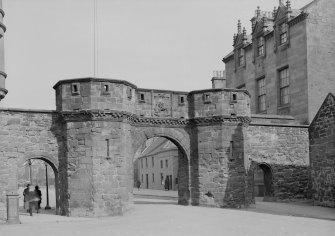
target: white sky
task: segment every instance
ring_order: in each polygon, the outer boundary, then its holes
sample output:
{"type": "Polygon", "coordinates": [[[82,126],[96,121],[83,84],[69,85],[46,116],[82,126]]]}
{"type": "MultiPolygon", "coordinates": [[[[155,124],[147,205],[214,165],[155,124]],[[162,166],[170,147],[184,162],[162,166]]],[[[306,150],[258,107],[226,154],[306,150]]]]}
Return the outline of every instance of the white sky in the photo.
{"type": "MultiPolygon", "coordinates": [[[[272,11],[274,6],[278,6],[278,0],[117,0],[98,0],[98,77],[126,80],[142,88],[147,88],[186,91],[211,88],[212,70],[225,70],[222,58],[232,50],[232,39],[237,27],[237,20],[241,19],[242,23],[250,34],[251,20],[257,5],[264,11],[272,11]]],[[[93,12],[94,0],[2,0],[5,13],[4,23],[7,27],[5,38],[5,71],[8,75],[5,88],[10,91],[0,105],[1,107],[35,109],[55,109],[55,95],[52,86],[59,80],[93,76],[93,38],[93,12]]],[[[312,0],[292,0],[292,8],[300,8],[312,0]]]]}

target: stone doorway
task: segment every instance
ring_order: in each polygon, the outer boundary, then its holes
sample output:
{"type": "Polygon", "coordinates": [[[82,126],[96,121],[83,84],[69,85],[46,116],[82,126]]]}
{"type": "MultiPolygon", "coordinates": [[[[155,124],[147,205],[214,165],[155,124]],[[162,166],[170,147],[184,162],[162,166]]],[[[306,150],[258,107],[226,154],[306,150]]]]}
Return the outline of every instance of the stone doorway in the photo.
{"type": "MultiPolygon", "coordinates": [[[[23,192],[29,182],[34,190],[37,185],[42,195],[42,199],[40,205],[40,214],[59,214],[58,187],[58,171],[56,167],[50,160],[43,158],[30,158],[18,164],[18,182],[19,204],[20,214],[28,214],[26,209],[24,207],[24,201],[23,192]]],[[[33,214],[36,214],[36,209],[34,209],[33,214]]]]}
{"type": "Polygon", "coordinates": [[[272,201],[274,196],[273,189],[273,176],[271,167],[267,164],[263,163],[257,165],[254,171],[254,192],[256,199],[261,199],[264,201],[272,201]]]}
{"type": "Polygon", "coordinates": [[[136,152],[135,155],[133,165],[134,169],[133,174],[134,184],[134,188],[133,192],[135,200],[135,204],[138,203],[143,204],[143,198],[150,198],[164,200],[169,200],[169,203],[187,205],[189,201],[189,162],[180,145],[170,138],[162,137],[152,137],[145,141],[136,152]],[[140,189],[138,189],[138,184],[140,184],[140,189]]]}

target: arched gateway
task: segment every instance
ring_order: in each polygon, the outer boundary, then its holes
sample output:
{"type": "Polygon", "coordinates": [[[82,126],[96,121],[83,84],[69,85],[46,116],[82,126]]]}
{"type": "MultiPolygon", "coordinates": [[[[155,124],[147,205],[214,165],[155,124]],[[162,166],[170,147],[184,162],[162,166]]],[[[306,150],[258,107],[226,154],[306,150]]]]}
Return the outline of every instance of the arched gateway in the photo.
{"type": "Polygon", "coordinates": [[[63,137],[59,146],[59,177],[61,184],[60,205],[62,214],[100,216],[121,214],[129,208],[133,202],[132,196],[133,180],[132,176],[133,160],[135,152],[146,139],[157,136],[165,137],[172,141],[181,150],[180,166],[179,203],[196,205],[235,206],[243,205],[248,201],[245,195],[245,181],[240,174],[245,171],[243,156],[243,135],[245,127],[250,121],[249,94],[246,90],[224,89],[215,89],[195,91],[189,93],[183,92],[141,89],[130,83],[125,81],[90,78],[59,81],[55,86],[59,129],[63,137]]]}
{"type": "Polygon", "coordinates": [[[28,159],[42,159],[54,167],[56,179],[57,213],[62,215],[81,216],[100,216],[121,214],[133,205],[133,161],[136,151],[150,137],[166,137],[178,147],[178,203],[219,207],[239,207],[254,202],[254,168],[257,163],[271,166],[271,173],[263,168],[267,180],[271,180],[268,185],[272,199],[302,198],[307,196],[308,184],[308,127],[297,124],[289,117],[257,115],[250,115],[250,96],[246,90],[228,89],[215,89],[187,92],[141,89],[125,81],[89,78],[59,81],[54,87],[56,91],[56,111],[27,110],[17,109],[0,109],[0,193],[0,219],[6,219],[6,194],[16,194],[18,186],[18,166],[28,159]]]}

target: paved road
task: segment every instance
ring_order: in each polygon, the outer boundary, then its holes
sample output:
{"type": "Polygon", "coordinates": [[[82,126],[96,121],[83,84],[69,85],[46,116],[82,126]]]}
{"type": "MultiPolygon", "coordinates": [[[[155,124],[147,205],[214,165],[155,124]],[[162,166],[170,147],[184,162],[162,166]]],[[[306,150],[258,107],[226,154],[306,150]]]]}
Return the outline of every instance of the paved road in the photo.
{"type": "Polygon", "coordinates": [[[98,218],[86,218],[64,217],[53,215],[35,215],[31,217],[27,215],[21,215],[22,224],[18,225],[0,225],[0,235],[9,236],[21,235],[30,236],[42,235],[55,236],[71,236],[75,235],[86,236],[96,235],[103,236],[122,236],[148,236],[152,235],[165,236],[198,236],[202,236],[206,235],[215,236],[231,235],[242,236],[248,235],[253,236],[274,236],[279,235],[292,236],[304,235],[309,236],[333,236],[335,231],[335,225],[334,221],[309,218],[287,216],[268,214],[238,210],[211,208],[174,205],[172,200],[156,199],[147,199],[150,203],[134,205],[134,209],[122,216],[98,218]]]}
{"type": "Polygon", "coordinates": [[[180,206],[176,204],[177,201],[176,192],[165,191],[161,191],[155,199],[151,196],[156,192],[140,190],[141,194],[139,198],[135,192],[135,204],[132,210],[122,216],[113,217],[95,218],[64,217],[60,216],[43,214],[36,214],[32,217],[25,213],[21,213],[20,218],[23,224],[17,225],[10,225],[0,224],[0,235],[12,236],[19,235],[32,236],[41,235],[60,236],[75,235],[86,236],[97,235],[101,236],[108,235],[115,235],[130,236],[143,235],[148,236],[152,235],[195,236],[212,235],[210,236],[235,235],[239,236],[252,235],[286,235],[302,235],[333,236],[335,231],[335,209],[315,207],[310,206],[306,203],[277,203],[259,202],[247,209],[240,209],[239,210],[186,206],[180,206]],[[304,216],[308,217],[295,217],[291,215],[304,216]]]}

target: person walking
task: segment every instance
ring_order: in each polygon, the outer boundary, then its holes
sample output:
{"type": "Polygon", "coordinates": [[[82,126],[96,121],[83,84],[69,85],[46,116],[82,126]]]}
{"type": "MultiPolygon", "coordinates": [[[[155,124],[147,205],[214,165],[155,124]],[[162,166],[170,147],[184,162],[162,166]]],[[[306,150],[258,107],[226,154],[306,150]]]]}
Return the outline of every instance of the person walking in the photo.
{"type": "Polygon", "coordinates": [[[28,212],[29,212],[29,202],[27,202],[27,197],[26,197],[29,191],[29,186],[30,186],[29,182],[26,186],[26,187],[23,192],[24,209],[28,212]]]}
{"type": "Polygon", "coordinates": [[[138,192],[140,190],[141,184],[140,180],[137,180],[137,184],[138,192]]]}
{"type": "Polygon", "coordinates": [[[168,191],[169,189],[169,178],[170,177],[166,176],[165,183],[165,190],[168,191]]]}
{"type": "Polygon", "coordinates": [[[39,213],[38,204],[39,198],[38,194],[34,188],[33,190],[31,184],[30,186],[29,184],[27,193],[25,194],[26,202],[28,202],[29,206],[29,212],[31,217],[32,215],[33,208],[35,208],[37,212],[38,213],[39,213]]]}
{"type": "Polygon", "coordinates": [[[36,193],[39,198],[38,205],[38,210],[42,209],[41,208],[40,206],[41,204],[42,196],[41,189],[40,191],[39,186],[36,185],[35,188],[36,193]]]}

